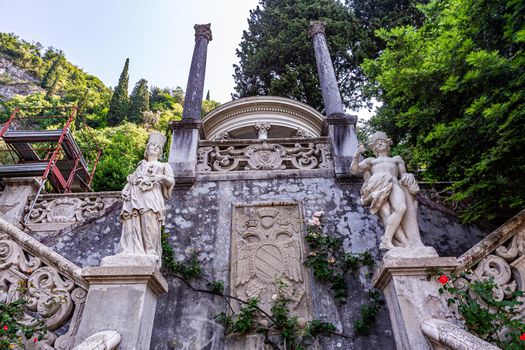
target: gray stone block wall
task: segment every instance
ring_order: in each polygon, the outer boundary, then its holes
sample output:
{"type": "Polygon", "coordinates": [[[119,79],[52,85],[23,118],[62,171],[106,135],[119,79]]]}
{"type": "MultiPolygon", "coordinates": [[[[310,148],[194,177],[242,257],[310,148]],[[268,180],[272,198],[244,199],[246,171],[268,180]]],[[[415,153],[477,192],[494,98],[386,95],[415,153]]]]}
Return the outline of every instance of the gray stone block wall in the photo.
{"type": "MultiPolygon", "coordinates": [[[[230,246],[232,203],[249,203],[283,201],[300,203],[304,218],[310,217],[314,211],[324,210],[325,232],[342,237],[346,251],[355,253],[370,251],[377,263],[382,259],[377,247],[383,231],[378,219],[359,204],[359,182],[340,183],[328,178],[299,178],[256,180],[241,180],[197,182],[189,189],[176,189],[168,205],[166,228],[176,252],[180,257],[189,247],[199,251],[204,272],[207,278],[224,281],[228,292],[230,265],[230,246]]],[[[169,283],[169,292],[158,299],[151,349],[225,349],[224,330],[212,317],[217,313],[229,309],[223,298],[193,291],[182,282],[163,271],[169,283]]],[[[103,257],[117,252],[120,234],[119,209],[116,204],[105,216],[83,226],[65,230],[43,238],[43,242],[79,266],[96,266],[103,257]]],[[[419,205],[419,220],[424,244],[435,247],[441,256],[458,256],[487,234],[474,226],[461,226],[455,217],[447,213],[425,205],[419,205]]],[[[349,294],[346,304],[335,305],[328,287],[310,278],[310,286],[314,317],[333,322],[343,333],[352,335],[353,321],[358,318],[359,307],[368,301],[366,290],[371,286],[364,271],[359,275],[348,276],[349,294]]],[[[320,340],[320,349],[395,349],[388,312],[384,305],[369,335],[347,339],[335,336],[320,340]]]]}

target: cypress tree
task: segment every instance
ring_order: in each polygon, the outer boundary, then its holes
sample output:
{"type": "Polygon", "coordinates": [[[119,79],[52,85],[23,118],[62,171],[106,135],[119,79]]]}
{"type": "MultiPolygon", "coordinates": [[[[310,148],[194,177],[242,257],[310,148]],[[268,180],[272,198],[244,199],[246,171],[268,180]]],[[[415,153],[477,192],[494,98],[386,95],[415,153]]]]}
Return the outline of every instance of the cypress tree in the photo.
{"type": "Polygon", "coordinates": [[[129,109],[128,85],[129,77],[128,73],[129,63],[129,58],[127,58],[122,72],[120,76],[118,84],[113,93],[108,114],[107,120],[109,126],[115,126],[126,120],[129,109]]]}
{"type": "Polygon", "coordinates": [[[44,75],[41,82],[41,87],[46,89],[52,86],[53,84],[56,80],[56,76],[58,72],[59,67],[62,62],[63,56],[59,55],[58,55],[56,59],[53,62],[50,67],[44,75]]]}
{"type": "Polygon", "coordinates": [[[59,74],[55,74],[55,77],[53,81],[48,88],[46,92],[45,98],[46,100],[50,100],[52,97],[57,91],[59,81],[60,77],[59,74]]]}
{"type": "Polygon", "coordinates": [[[144,118],[143,117],[143,112],[150,110],[149,91],[147,85],[147,81],[144,79],[140,79],[136,84],[134,88],[130,97],[130,107],[128,121],[135,123],[142,123],[144,118]]]}

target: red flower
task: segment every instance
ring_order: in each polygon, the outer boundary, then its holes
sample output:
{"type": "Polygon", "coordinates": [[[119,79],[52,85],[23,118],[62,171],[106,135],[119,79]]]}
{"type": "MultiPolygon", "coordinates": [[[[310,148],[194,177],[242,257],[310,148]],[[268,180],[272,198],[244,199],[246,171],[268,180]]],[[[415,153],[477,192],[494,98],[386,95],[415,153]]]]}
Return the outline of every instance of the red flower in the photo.
{"type": "Polygon", "coordinates": [[[4,331],[7,331],[8,330],[8,326],[6,325],[3,326],[4,331]]]}
{"type": "Polygon", "coordinates": [[[33,340],[34,343],[37,343],[38,340],[36,336],[33,340]]]}
{"type": "Polygon", "coordinates": [[[445,275],[441,275],[437,280],[443,285],[447,283],[449,280],[449,278],[445,275]]]}
{"type": "Polygon", "coordinates": [[[522,334],[521,334],[519,338],[521,339],[519,340],[525,341],[525,333],[524,333],[522,334]]]}

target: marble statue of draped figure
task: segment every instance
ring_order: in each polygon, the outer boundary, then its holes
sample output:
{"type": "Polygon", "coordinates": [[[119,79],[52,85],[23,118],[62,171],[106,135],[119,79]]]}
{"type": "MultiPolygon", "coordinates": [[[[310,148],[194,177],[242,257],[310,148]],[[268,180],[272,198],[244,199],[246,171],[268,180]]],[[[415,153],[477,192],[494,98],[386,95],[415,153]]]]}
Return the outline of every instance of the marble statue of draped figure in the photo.
{"type": "Polygon", "coordinates": [[[140,161],[135,171],[127,177],[127,183],[122,191],[123,204],[120,219],[122,223],[121,248],[120,255],[146,255],[154,260],[157,267],[161,267],[161,228],[166,216],[165,200],[170,198],[175,181],[173,171],[169,164],[158,161],[165,142],[165,136],[155,131],[150,134],[144,156],[144,160],[140,161]]]}

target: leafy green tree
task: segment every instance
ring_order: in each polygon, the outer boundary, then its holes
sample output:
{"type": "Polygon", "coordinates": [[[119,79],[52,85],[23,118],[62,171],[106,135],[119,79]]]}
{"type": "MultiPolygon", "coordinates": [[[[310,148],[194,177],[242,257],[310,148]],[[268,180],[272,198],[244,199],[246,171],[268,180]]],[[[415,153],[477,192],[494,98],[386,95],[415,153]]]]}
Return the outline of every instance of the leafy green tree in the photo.
{"type": "Polygon", "coordinates": [[[146,79],[140,79],[136,84],[134,88],[130,97],[130,108],[129,112],[128,121],[135,123],[143,123],[143,117],[142,113],[146,111],[150,110],[149,92],[146,79]]]}
{"type": "Polygon", "coordinates": [[[250,12],[248,22],[249,30],[244,32],[237,54],[240,60],[238,65],[234,65],[235,98],[258,95],[274,95],[292,98],[306,103],[321,111],[323,107],[322,98],[320,91],[313,45],[308,35],[309,23],[313,20],[321,20],[326,22],[326,36],[344,104],[348,107],[362,105],[364,100],[360,94],[360,87],[363,82],[363,75],[359,66],[366,54],[363,32],[354,16],[339,0],[261,0],[260,5],[250,12]]]}
{"type": "Polygon", "coordinates": [[[216,108],[220,106],[220,103],[216,101],[210,100],[207,99],[207,100],[202,101],[202,108],[201,112],[202,116],[206,115],[207,114],[216,108]]]}
{"type": "Polygon", "coordinates": [[[391,29],[395,27],[408,25],[418,27],[423,24],[425,17],[421,11],[417,8],[419,4],[423,4],[428,3],[428,0],[345,0],[347,6],[354,14],[359,23],[359,27],[363,29],[363,33],[367,38],[367,58],[375,58],[385,47],[385,41],[380,37],[376,35],[375,31],[379,29],[391,29]]]}
{"type": "Polygon", "coordinates": [[[421,172],[423,177],[429,180],[453,180],[454,199],[463,201],[469,206],[463,216],[465,220],[473,220],[481,217],[500,222],[525,207],[525,79],[525,29],[523,13],[525,6],[525,0],[434,0],[421,8],[427,20],[419,29],[409,26],[379,31],[378,35],[386,41],[387,46],[378,59],[364,63],[365,70],[373,82],[372,89],[384,103],[371,122],[373,127],[387,131],[399,145],[398,150],[404,152],[412,167],[421,172]]]}
{"type": "Polygon", "coordinates": [[[184,94],[183,90],[179,87],[174,89],[166,88],[161,89],[157,87],[152,87],[150,94],[150,106],[153,111],[162,111],[172,109],[177,105],[182,105],[184,100],[184,94]]]}
{"type": "Polygon", "coordinates": [[[103,150],[102,156],[96,170],[92,184],[93,189],[96,191],[121,190],[126,182],[127,175],[133,172],[137,164],[143,157],[144,151],[148,136],[148,133],[145,128],[128,122],[124,122],[119,126],[93,130],[94,137],[103,150]]]}
{"type": "Polygon", "coordinates": [[[128,94],[128,87],[129,77],[128,73],[129,63],[129,58],[127,58],[122,72],[120,76],[118,84],[113,93],[111,100],[107,117],[108,125],[113,126],[117,125],[123,122],[127,118],[130,106],[128,94]]]}

